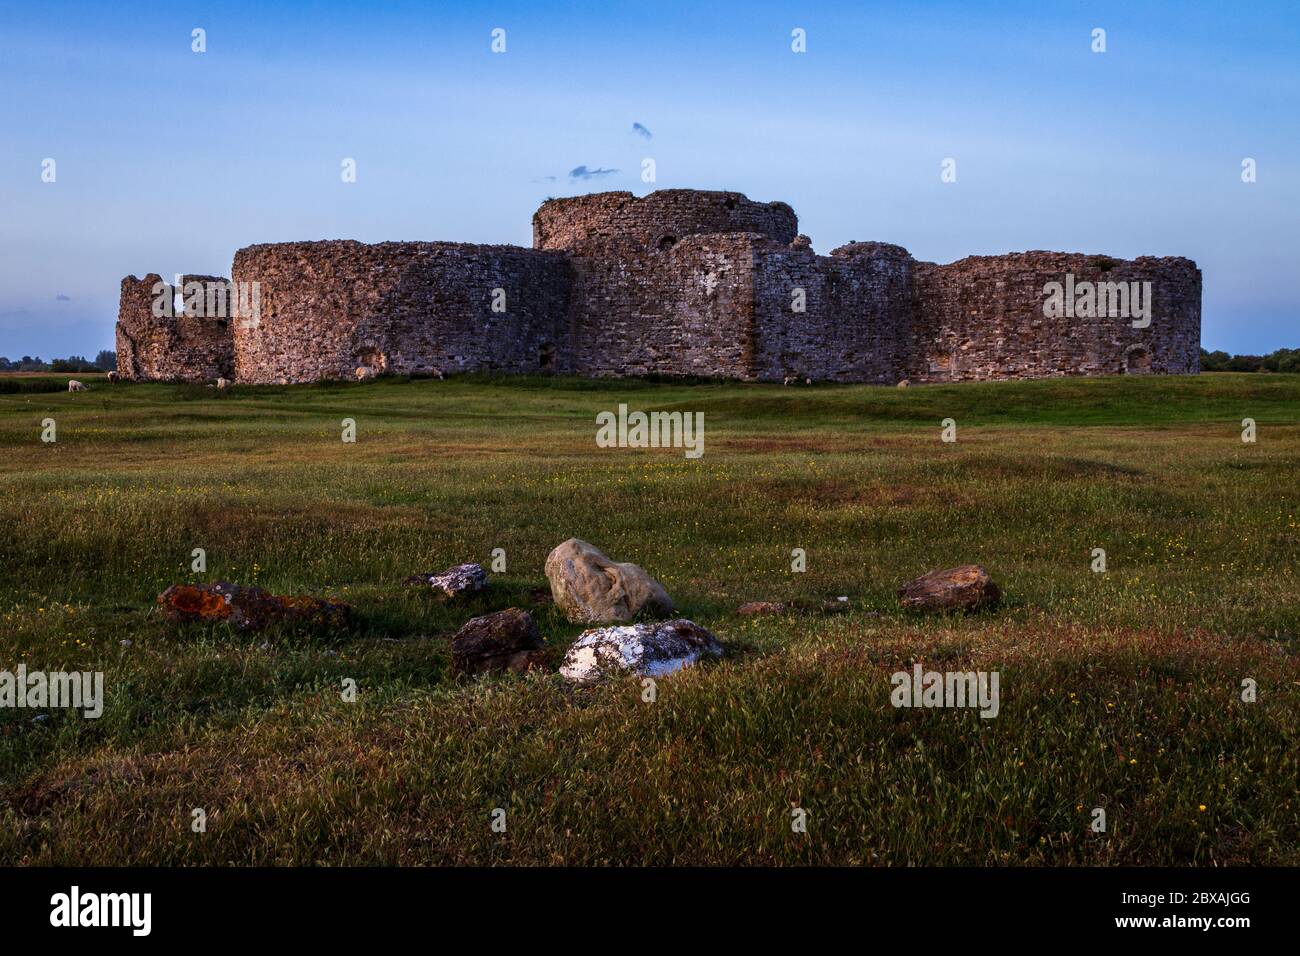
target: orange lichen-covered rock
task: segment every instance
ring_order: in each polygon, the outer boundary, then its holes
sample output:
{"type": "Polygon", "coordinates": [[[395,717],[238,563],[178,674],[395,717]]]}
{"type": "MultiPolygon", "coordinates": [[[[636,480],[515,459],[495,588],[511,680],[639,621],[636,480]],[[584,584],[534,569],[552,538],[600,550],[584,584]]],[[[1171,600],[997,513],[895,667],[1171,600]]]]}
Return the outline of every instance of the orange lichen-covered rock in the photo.
{"type": "Polygon", "coordinates": [[[349,606],[340,602],[306,596],[277,596],[255,586],[241,586],[222,581],[212,584],[178,584],[168,588],[156,598],[162,614],[167,620],[175,622],[227,622],[242,630],[258,630],[273,624],[289,623],[317,627],[334,627],[345,623],[350,612],[349,606]]]}

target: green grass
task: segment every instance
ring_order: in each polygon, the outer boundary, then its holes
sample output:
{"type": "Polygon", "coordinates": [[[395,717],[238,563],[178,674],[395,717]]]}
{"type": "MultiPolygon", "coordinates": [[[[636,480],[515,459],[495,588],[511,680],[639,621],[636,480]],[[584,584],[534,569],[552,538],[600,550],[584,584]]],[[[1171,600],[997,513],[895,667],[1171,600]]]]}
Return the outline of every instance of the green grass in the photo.
{"type": "MultiPolygon", "coordinates": [[[[0,669],[103,670],[108,703],[101,719],[0,709],[0,864],[475,863],[1300,864],[1300,590],[1300,376],[1219,374],[891,388],[470,377],[294,387],[113,386],[92,377],[85,393],[0,390],[0,669]],[[450,672],[448,638],[469,616],[512,605],[531,607],[548,550],[575,535],[658,576],[686,616],[714,630],[728,651],[724,661],[661,679],[651,704],[634,678],[576,690],[553,674],[458,681],[450,672]],[[150,611],[168,583],[222,579],[344,599],[356,609],[348,632],[239,635],[217,626],[173,629],[150,611]],[[996,612],[931,619],[899,610],[894,591],[920,572],[968,562],[984,563],[1008,596],[996,612]],[[1001,714],[892,708],[888,675],[919,660],[935,670],[999,670],[1001,714]],[[673,450],[596,449],[595,414],[618,406],[705,413],[705,455],[696,462],[673,450]],[[445,607],[400,584],[405,575],[489,557],[503,547],[509,569],[467,607],[445,607]],[[746,600],[820,600],[849,595],[849,613],[741,619],[733,611],[746,600]],[[808,811],[808,833],[790,832],[794,806],[808,811]],[[958,443],[940,442],[941,419],[956,419],[958,443]],[[357,444],[340,442],[341,419],[356,419],[357,444]],[[790,572],[791,549],[807,550],[808,572],[790,572]],[[190,832],[192,808],[208,811],[207,833],[190,832]],[[1106,808],[1108,832],[1091,833],[1092,808],[1106,808]],[[208,572],[190,573],[193,548],[206,549],[208,572]],[[1092,548],[1107,550],[1107,573],[1090,571],[1092,548]],[[1240,701],[1242,679],[1258,681],[1258,702],[1240,701]],[[40,442],[43,419],[56,420],[58,443],[40,442]],[[1244,417],[1257,421],[1258,442],[1241,443],[1244,417]],[[344,678],[358,681],[358,703],[340,699],[344,678]],[[493,808],[507,809],[507,833],[491,830],[493,808]]],[[[537,606],[552,664],[582,629],[537,606]]]]}

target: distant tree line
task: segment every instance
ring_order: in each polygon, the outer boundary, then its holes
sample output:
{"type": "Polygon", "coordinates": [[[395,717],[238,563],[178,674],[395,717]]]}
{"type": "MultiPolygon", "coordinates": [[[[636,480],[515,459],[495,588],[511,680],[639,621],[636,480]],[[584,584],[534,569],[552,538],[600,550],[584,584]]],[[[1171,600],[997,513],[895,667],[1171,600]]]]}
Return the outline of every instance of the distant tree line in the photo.
{"type": "Polygon", "coordinates": [[[1300,349],[1279,349],[1264,356],[1252,355],[1233,355],[1221,350],[1209,352],[1202,348],[1200,352],[1200,369],[1206,372],[1283,372],[1300,373],[1300,349]]]}
{"type": "Polygon", "coordinates": [[[0,372],[83,372],[109,371],[116,368],[116,355],[114,351],[101,350],[93,361],[89,360],[82,356],[72,355],[65,358],[55,358],[47,363],[39,357],[25,356],[15,361],[0,355],[0,372]]]}

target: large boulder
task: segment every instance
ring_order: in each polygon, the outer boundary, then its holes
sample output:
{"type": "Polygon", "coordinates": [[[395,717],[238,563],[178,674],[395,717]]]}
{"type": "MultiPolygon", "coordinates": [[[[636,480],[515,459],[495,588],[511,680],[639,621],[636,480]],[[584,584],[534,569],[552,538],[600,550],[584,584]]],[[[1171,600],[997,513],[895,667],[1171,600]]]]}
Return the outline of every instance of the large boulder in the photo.
{"type": "Polygon", "coordinates": [[[474,618],[461,627],[452,640],[453,669],[457,672],[471,674],[507,671],[518,673],[541,667],[544,656],[542,652],[543,638],[530,613],[518,608],[509,608],[498,612],[474,618]]]}
{"type": "Polygon", "coordinates": [[[312,627],[336,627],[346,624],[351,607],[341,602],[306,596],[276,596],[256,586],[239,586],[224,581],[211,584],[178,584],[169,587],[156,599],[163,617],[172,622],[227,622],[242,630],[259,630],[273,624],[291,624],[312,627]]]}
{"type": "Polygon", "coordinates": [[[577,683],[591,683],[606,676],[630,672],[642,676],[661,676],[691,665],[705,655],[722,656],[722,647],[711,632],[689,620],[676,620],[607,627],[585,631],[569,649],[560,668],[561,675],[577,683]]]}
{"type": "Polygon", "coordinates": [[[466,597],[484,589],[488,583],[488,574],[481,565],[474,563],[460,564],[443,572],[418,574],[409,577],[405,580],[406,585],[425,586],[431,588],[439,597],[445,600],[466,597]]]}
{"type": "Polygon", "coordinates": [[[1002,593],[983,567],[976,565],[966,565],[950,569],[932,571],[902,586],[898,591],[903,607],[928,611],[972,610],[997,605],[1002,593]]]}
{"type": "Polygon", "coordinates": [[[605,624],[629,621],[642,612],[655,616],[670,616],[674,609],[671,598],[657,581],[635,564],[614,562],[592,545],[572,537],[554,549],[545,561],[545,570],[555,602],[571,621],[579,623],[605,624]]]}

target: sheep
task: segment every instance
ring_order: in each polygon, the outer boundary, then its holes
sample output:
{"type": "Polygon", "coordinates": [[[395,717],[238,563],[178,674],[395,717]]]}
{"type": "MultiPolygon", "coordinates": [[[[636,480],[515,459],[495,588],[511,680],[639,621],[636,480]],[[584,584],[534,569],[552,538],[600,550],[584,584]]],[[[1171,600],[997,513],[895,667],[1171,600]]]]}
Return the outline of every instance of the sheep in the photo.
{"type": "Polygon", "coordinates": [[[74,392],[86,390],[86,386],[78,380],[69,380],[68,385],[68,392],[74,392]]]}
{"type": "Polygon", "coordinates": [[[376,375],[374,369],[362,366],[355,369],[355,376],[358,381],[361,381],[373,378],[376,375]]]}
{"type": "Polygon", "coordinates": [[[223,390],[227,389],[231,386],[232,382],[224,377],[218,377],[216,384],[216,388],[219,390],[223,390]]]}
{"type": "Polygon", "coordinates": [[[120,381],[119,373],[115,371],[108,371],[106,376],[107,380],[111,385],[120,381]]]}

